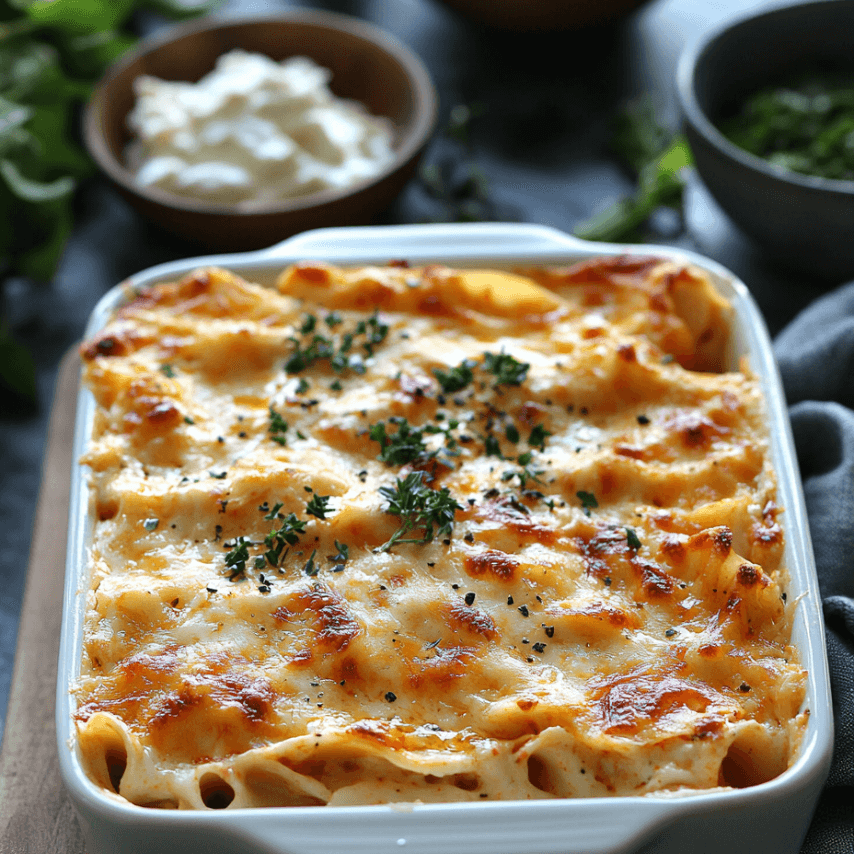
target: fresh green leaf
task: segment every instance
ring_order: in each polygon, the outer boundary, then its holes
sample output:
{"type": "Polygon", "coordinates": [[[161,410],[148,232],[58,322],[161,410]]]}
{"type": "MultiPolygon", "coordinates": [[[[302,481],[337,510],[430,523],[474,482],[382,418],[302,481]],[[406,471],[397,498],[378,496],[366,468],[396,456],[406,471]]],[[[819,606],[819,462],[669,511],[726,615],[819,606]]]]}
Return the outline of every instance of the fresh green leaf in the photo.
{"type": "Polygon", "coordinates": [[[90,33],[105,30],[114,30],[128,18],[135,4],[133,0],[30,0],[23,5],[23,11],[30,20],[42,26],[56,27],[72,33],[90,33]]]}
{"type": "Polygon", "coordinates": [[[36,402],[36,377],[35,366],[31,355],[27,348],[15,340],[10,331],[4,323],[0,320],[0,387],[4,386],[28,402],[32,403],[36,402]]]}
{"type": "Polygon", "coordinates": [[[196,17],[211,11],[221,5],[222,0],[205,0],[201,2],[177,0],[144,0],[138,4],[142,7],[159,13],[173,20],[181,20],[196,17]]]}
{"type": "Polygon", "coordinates": [[[8,187],[17,197],[24,201],[38,203],[58,200],[67,197],[73,192],[75,184],[74,180],[67,176],[59,178],[49,182],[43,182],[28,178],[22,174],[14,163],[7,159],[2,159],[0,163],[0,174],[8,187]]]}

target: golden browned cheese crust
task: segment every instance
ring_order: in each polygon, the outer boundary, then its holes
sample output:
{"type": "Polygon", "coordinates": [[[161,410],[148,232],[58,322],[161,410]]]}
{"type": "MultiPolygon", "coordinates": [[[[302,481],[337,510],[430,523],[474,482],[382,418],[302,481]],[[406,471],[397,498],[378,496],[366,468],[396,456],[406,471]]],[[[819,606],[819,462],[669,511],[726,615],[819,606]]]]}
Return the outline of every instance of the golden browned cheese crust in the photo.
{"type": "Polygon", "coordinates": [[[506,272],[395,265],[349,269],[305,262],[283,271],[276,288],[263,288],[217,268],[137,292],[81,350],[96,409],[89,451],[93,529],[82,669],[75,691],[79,751],[86,771],[103,788],[137,804],[175,809],[631,795],[753,785],[779,775],[792,760],[804,723],[805,675],[791,646],[781,531],[761,388],[747,372],[725,372],[731,309],[700,270],[656,258],[595,259],[570,268],[506,272]]]}

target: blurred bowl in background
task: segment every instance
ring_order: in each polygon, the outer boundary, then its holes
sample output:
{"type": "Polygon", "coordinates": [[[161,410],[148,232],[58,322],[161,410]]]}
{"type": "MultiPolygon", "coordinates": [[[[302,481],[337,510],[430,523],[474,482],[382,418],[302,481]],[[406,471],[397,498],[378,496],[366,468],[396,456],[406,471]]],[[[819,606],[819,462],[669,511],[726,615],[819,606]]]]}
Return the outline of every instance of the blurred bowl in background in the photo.
{"type": "Polygon", "coordinates": [[[444,0],[445,4],[455,9],[467,17],[477,22],[502,29],[522,32],[527,31],[560,31],[575,30],[616,20],[648,0],[444,0]]]}
{"type": "Polygon", "coordinates": [[[175,27],[146,41],[115,64],[98,84],[84,114],[84,141],[93,159],[127,200],[146,218],[172,233],[214,250],[230,251],[265,247],[299,231],[326,226],[366,224],[390,204],[413,173],[420,156],[436,125],[438,99],[432,82],[420,58],[391,35],[364,21],[338,14],[311,11],[245,19],[211,18],[175,27]],[[375,177],[343,190],[332,189],[272,202],[243,202],[233,205],[175,195],[155,186],[141,186],[124,162],[124,151],[132,136],[125,121],[135,102],[133,81],[143,73],[166,80],[195,82],[213,69],[217,58],[235,47],[266,55],[277,61],[296,55],[306,56],[332,72],[330,87],[337,97],[358,100],[373,114],[388,118],[395,128],[394,161],[375,177]]]}
{"type": "Polygon", "coordinates": [[[719,129],[722,122],[733,115],[749,96],[761,89],[787,80],[800,69],[851,73],[854,81],[854,0],[821,0],[767,9],[739,18],[713,31],[683,53],[677,72],[678,92],[687,136],[699,175],[722,209],[768,253],[770,261],[826,279],[841,281],[854,276],[854,181],[827,179],[783,170],[733,144],[719,129]]]}

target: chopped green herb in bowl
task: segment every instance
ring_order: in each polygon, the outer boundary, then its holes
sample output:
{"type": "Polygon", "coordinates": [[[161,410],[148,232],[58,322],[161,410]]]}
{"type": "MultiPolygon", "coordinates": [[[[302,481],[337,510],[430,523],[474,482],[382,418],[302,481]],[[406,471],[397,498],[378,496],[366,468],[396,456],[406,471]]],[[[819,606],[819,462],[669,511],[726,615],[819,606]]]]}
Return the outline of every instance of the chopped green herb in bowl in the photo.
{"type": "Polygon", "coordinates": [[[776,86],[763,88],[746,100],[738,114],[722,124],[721,129],[730,140],[743,149],[766,160],[773,165],[793,172],[838,180],[854,180],[854,73],[846,75],[812,73],[776,86]]]}

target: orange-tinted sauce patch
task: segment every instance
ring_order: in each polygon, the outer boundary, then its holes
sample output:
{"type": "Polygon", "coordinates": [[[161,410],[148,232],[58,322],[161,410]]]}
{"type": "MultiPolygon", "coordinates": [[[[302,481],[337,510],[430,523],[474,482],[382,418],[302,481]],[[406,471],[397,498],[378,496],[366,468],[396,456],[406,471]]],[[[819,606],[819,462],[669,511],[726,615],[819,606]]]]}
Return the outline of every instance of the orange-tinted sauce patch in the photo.
{"type": "Polygon", "coordinates": [[[456,603],[446,608],[446,623],[452,630],[462,629],[471,634],[478,635],[488,640],[496,639],[498,633],[494,622],[490,615],[481,609],[460,603],[456,603]]]}
{"type": "Polygon", "coordinates": [[[424,659],[410,659],[406,662],[410,670],[409,681],[412,687],[418,687],[427,682],[441,685],[449,683],[465,675],[469,664],[476,658],[476,652],[472,647],[457,646],[445,648],[436,647],[431,657],[424,659]]]}
{"type": "Polygon", "coordinates": [[[556,531],[552,528],[540,524],[530,517],[528,509],[511,497],[503,496],[495,499],[491,499],[480,505],[478,509],[480,517],[489,521],[510,529],[523,537],[530,537],[544,544],[553,544],[556,538],[556,531]]]}
{"type": "Polygon", "coordinates": [[[636,672],[625,676],[617,676],[605,682],[604,690],[598,697],[593,707],[598,724],[604,732],[611,734],[633,734],[645,725],[658,724],[665,718],[685,710],[691,712],[706,712],[709,706],[722,701],[722,697],[710,687],[668,675],[636,672]]]}
{"type": "Polygon", "coordinates": [[[503,582],[509,582],[514,580],[519,566],[518,560],[511,555],[499,550],[487,550],[482,552],[467,555],[465,559],[465,569],[470,576],[475,577],[486,575],[503,582]]]}
{"type": "Polygon", "coordinates": [[[675,412],[663,422],[663,426],[674,434],[678,435],[683,445],[690,449],[708,449],[711,445],[714,438],[730,434],[729,428],[719,425],[703,414],[689,410],[675,412]]]}

